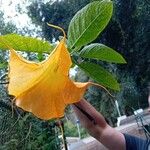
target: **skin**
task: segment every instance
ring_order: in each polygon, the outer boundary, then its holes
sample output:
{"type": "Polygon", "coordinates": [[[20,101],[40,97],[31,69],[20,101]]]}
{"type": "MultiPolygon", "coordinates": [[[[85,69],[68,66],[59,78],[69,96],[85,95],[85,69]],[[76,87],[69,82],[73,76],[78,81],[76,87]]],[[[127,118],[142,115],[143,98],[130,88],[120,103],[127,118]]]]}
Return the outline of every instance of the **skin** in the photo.
{"type": "Polygon", "coordinates": [[[90,135],[97,139],[100,142],[110,150],[125,150],[126,148],[125,140],[124,135],[113,128],[107,124],[103,116],[97,111],[96,110],[93,106],[86,101],[87,100],[82,99],[82,100],[74,105],[73,104],[73,108],[82,125],[86,128],[90,135]],[[90,115],[94,119],[95,123],[93,123],[80,109],[76,108],[79,107],[90,115]]]}

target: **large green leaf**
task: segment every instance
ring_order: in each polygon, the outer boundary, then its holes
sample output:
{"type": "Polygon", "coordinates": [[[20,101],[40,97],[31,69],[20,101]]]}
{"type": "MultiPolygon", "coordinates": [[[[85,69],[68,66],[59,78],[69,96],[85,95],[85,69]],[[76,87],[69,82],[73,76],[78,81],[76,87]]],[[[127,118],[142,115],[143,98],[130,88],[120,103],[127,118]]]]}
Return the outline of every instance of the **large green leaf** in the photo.
{"type": "Polygon", "coordinates": [[[43,41],[36,38],[22,36],[17,34],[6,34],[8,35],[4,35],[0,36],[0,48],[1,50],[5,50],[9,49],[8,47],[12,48],[16,50],[22,51],[35,52],[40,52],[40,53],[44,52],[46,53],[52,51],[53,47],[54,48],[52,44],[51,44],[47,41],[43,41]]]}
{"type": "Polygon", "coordinates": [[[102,32],[108,23],[112,15],[113,5],[111,1],[109,0],[105,0],[101,1],[95,1],[87,5],[82,9],[76,13],[76,14],[71,21],[69,26],[68,33],[68,45],[70,49],[73,49],[77,47],[81,47],[89,43],[94,40],[98,36],[100,32],[102,32]]]}
{"type": "Polygon", "coordinates": [[[92,58],[104,61],[116,63],[126,63],[125,59],[117,52],[111,48],[108,47],[102,44],[94,43],[95,44],[91,44],[87,46],[86,46],[81,50],[80,55],[82,57],[88,58],[92,58]]]}
{"type": "Polygon", "coordinates": [[[92,78],[100,84],[111,89],[117,90],[121,90],[120,89],[118,82],[116,80],[110,73],[100,66],[96,64],[88,62],[83,62],[79,64],[76,64],[92,78]]]}

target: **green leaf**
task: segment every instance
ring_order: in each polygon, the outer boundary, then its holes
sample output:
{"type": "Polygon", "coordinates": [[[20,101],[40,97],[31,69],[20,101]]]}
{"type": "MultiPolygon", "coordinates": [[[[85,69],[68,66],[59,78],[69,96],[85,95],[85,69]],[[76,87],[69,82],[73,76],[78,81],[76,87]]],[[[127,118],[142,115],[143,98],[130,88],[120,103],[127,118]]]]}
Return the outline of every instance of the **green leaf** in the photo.
{"type": "Polygon", "coordinates": [[[77,47],[81,47],[89,43],[94,40],[98,36],[100,32],[102,32],[108,23],[112,15],[113,5],[111,1],[109,0],[105,0],[101,1],[95,1],[87,5],[82,9],[76,13],[76,14],[71,21],[69,26],[68,33],[68,47],[71,49],[73,49],[77,47]]]}
{"type": "Polygon", "coordinates": [[[81,50],[80,55],[81,57],[88,58],[92,58],[104,61],[116,63],[126,63],[125,59],[117,52],[111,48],[108,47],[102,44],[95,43],[93,44],[89,44],[91,45],[86,46],[81,50]]]}
{"type": "Polygon", "coordinates": [[[0,69],[6,68],[8,65],[8,63],[6,62],[2,63],[0,63],[0,69]]]}
{"type": "Polygon", "coordinates": [[[42,52],[48,53],[52,51],[54,47],[53,46],[52,44],[51,44],[47,41],[40,40],[36,38],[22,36],[17,34],[6,34],[8,35],[4,35],[0,36],[0,49],[4,50],[8,50],[10,48],[8,47],[15,49],[15,50],[31,52],[37,52],[44,53],[42,52]]]}
{"type": "Polygon", "coordinates": [[[83,62],[79,64],[76,64],[92,78],[100,84],[111,89],[117,90],[121,90],[120,89],[119,85],[117,81],[110,73],[100,66],[96,64],[88,62],[83,62]]]}

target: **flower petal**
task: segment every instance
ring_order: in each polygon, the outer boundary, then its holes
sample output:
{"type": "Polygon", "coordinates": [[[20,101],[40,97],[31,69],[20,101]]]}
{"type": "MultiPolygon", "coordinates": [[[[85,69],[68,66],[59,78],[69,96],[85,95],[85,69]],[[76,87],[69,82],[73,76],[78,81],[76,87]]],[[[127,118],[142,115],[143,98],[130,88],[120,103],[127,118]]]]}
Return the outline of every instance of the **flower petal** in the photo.
{"type": "Polygon", "coordinates": [[[10,84],[8,86],[9,94],[12,95],[18,96],[19,95],[24,91],[31,87],[33,82],[35,82],[37,78],[41,75],[41,73],[39,69],[39,64],[27,61],[16,53],[14,50],[10,50],[10,54],[9,69],[9,82],[10,84]],[[36,74],[36,79],[35,77],[36,74]]]}
{"type": "Polygon", "coordinates": [[[88,84],[84,84],[80,83],[80,87],[78,87],[71,81],[66,78],[64,78],[62,83],[57,84],[53,84],[53,86],[52,86],[50,82],[48,83],[46,79],[41,82],[40,82],[34,87],[33,87],[21,95],[16,99],[16,105],[22,108],[27,111],[31,112],[36,116],[39,118],[47,120],[50,119],[55,118],[59,118],[64,116],[64,110],[67,104],[71,104],[80,101],[80,100],[84,93],[88,84]],[[68,85],[64,87],[65,84],[68,85]],[[53,87],[54,87],[54,89],[52,88],[53,87]]]}
{"type": "Polygon", "coordinates": [[[58,118],[63,116],[65,107],[68,104],[74,103],[80,100],[84,93],[88,85],[92,83],[75,83],[69,79],[68,72],[69,74],[69,69],[72,63],[71,60],[70,55],[65,45],[65,39],[63,39],[51,54],[48,59],[40,63],[32,63],[23,59],[22,57],[18,56],[15,51],[11,51],[10,64],[10,71],[9,75],[10,79],[10,83],[8,89],[10,94],[16,96],[16,105],[27,111],[31,112],[39,118],[47,120],[53,118],[58,118]]]}

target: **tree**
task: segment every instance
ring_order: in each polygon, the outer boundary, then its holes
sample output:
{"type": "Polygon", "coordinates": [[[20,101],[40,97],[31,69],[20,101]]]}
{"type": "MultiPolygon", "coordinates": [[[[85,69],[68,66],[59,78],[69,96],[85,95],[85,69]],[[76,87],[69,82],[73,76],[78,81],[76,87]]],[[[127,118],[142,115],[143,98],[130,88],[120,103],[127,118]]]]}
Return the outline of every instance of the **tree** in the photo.
{"type": "Polygon", "coordinates": [[[32,20],[32,22],[36,24],[41,26],[43,33],[43,37],[51,41],[52,41],[52,38],[56,38],[57,39],[59,35],[59,32],[54,29],[49,28],[46,23],[48,22],[49,23],[57,25],[61,27],[67,32],[68,26],[70,21],[77,11],[79,10],[91,1],[92,0],[81,0],[83,1],[77,0],[71,0],[73,1],[67,0],[62,0],[60,1],[58,0],[54,2],[50,1],[46,3],[42,3],[41,1],[36,1],[31,4],[28,8],[29,12],[28,13],[32,20]]]}
{"type": "Polygon", "coordinates": [[[150,42],[149,38],[150,34],[148,31],[149,13],[150,4],[146,1],[138,0],[134,1],[130,0],[120,1],[122,0],[116,0],[117,5],[116,18],[119,22],[122,30],[124,34],[124,45],[122,51],[123,55],[126,57],[127,61],[127,66],[119,67],[121,71],[125,70],[127,72],[136,79],[135,80],[135,81],[140,92],[142,96],[141,99],[143,99],[142,102],[146,103],[147,101],[148,90],[147,89],[148,83],[150,80],[148,75],[150,74],[149,66],[150,66],[149,58],[150,52],[149,53],[150,42]]]}

